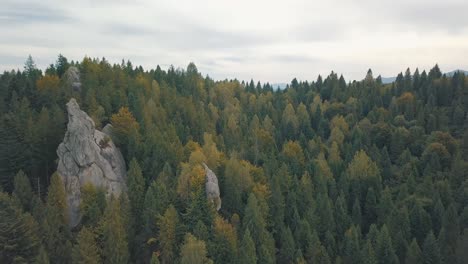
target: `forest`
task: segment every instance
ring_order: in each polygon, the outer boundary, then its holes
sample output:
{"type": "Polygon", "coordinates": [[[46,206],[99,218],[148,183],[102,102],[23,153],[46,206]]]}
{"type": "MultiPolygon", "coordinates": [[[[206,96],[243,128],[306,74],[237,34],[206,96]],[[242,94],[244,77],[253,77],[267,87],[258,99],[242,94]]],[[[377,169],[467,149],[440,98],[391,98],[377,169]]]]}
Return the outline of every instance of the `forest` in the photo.
{"type": "Polygon", "coordinates": [[[233,80],[215,80],[200,73],[193,62],[185,68],[147,69],[127,61],[112,65],[105,59],[84,57],[82,61],[71,61],[61,55],[45,71],[39,70],[30,55],[22,69],[0,73],[0,263],[226,263],[239,264],[262,263],[376,263],[381,264],[412,263],[466,263],[468,256],[468,79],[462,72],[446,77],[436,64],[429,72],[406,69],[391,84],[383,84],[380,76],[374,77],[370,68],[362,80],[349,82],[334,72],[311,81],[292,80],[285,89],[276,89],[268,83],[233,80]],[[65,189],[57,168],[57,147],[63,141],[68,122],[66,104],[73,97],[101,130],[108,123],[115,129],[111,140],[120,148],[127,166],[127,190],[118,197],[107,196],[102,188],[87,184],[82,188],[81,223],[70,229],[65,189]],[[206,199],[204,162],[218,177],[222,203],[219,211],[206,199]],[[78,68],[81,82],[78,90],[68,79],[67,71],[71,66],[78,68]]]}

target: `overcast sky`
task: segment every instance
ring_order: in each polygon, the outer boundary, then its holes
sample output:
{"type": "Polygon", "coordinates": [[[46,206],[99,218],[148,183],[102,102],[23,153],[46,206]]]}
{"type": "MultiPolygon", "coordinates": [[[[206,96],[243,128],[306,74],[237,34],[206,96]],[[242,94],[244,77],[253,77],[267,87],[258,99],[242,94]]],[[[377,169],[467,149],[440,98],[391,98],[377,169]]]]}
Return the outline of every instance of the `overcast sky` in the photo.
{"type": "Polygon", "coordinates": [[[227,1],[213,0],[149,0],[145,1],[99,0],[62,1],[44,0],[0,0],[0,71],[22,68],[27,55],[31,54],[39,67],[44,68],[55,61],[59,52],[71,60],[82,60],[83,56],[105,58],[112,63],[119,63],[123,59],[130,59],[134,65],[141,65],[147,69],[160,65],[164,70],[170,65],[184,68],[192,60],[201,72],[217,79],[233,78],[274,82],[288,82],[295,77],[302,80],[315,80],[318,74],[326,75],[333,70],[344,75],[346,80],[363,79],[368,68],[372,68],[375,75],[393,76],[407,68],[429,69],[437,62],[443,71],[457,69],[468,69],[468,1],[464,0],[323,0],[319,1],[283,0],[231,0],[227,1]]]}

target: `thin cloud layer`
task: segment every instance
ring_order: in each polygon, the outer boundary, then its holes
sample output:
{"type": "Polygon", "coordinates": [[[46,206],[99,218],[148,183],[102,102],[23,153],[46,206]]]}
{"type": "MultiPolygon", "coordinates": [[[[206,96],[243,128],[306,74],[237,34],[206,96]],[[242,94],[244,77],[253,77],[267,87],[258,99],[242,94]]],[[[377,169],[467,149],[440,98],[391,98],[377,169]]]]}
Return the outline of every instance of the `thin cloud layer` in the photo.
{"type": "Polygon", "coordinates": [[[344,74],[347,80],[361,79],[369,68],[385,76],[392,76],[408,67],[428,69],[438,62],[442,69],[447,71],[458,68],[468,69],[468,63],[462,54],[468,54],[468,18],[465,14],[468,9],[468,2],[455,0],[443,1],[378,1],[362,0],[340,1],[267,1],[261,0],[217,1],[213,0],[191,1],[111,1],[107,0],[91,1],[18,0],[4,0],[0,12],[0,29],[2,36],[0,43],[0,71],[21,68],[25,59],[30,53],[40,67],[45,68],[61,53],[72,60],[81,60],[84,56],[103,57],[113,63],[119,63],[123,59],[129,59],[136,65],[151,69],[157,65],[184,67],[191,61],[196,63],[200,71],[216,79],[233,78],[274,82],[287,82],[294,78],[312,80],[319,74],[325,75],[332,71],[344,74]]]}

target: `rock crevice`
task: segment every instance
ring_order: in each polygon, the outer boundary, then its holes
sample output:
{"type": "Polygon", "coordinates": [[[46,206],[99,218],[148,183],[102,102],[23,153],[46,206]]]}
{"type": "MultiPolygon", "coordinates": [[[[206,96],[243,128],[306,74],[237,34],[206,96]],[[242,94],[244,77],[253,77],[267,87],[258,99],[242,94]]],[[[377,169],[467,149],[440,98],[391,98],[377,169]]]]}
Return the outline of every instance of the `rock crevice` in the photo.
{"type": "Polygon", "coordinates": [[[126,177],[126,171],[125,162],[121,153],[106,133],[96,130],[94,122],[85,112],[81,110],[76,100],[72,98],[67,104],[68,120],[67,130],[63,142],[58,146],[57,153],[59,158],[57,171],[62,178],[65,187],[70,220],[70,226],[74,227],[80,222],[81,218],[79,207],[81,200],[81,187],[89,183],[105,190],[107,196],[114,195],[118,196],[126,187],[125,181],[126,177]],[[107,143],[103,146],[98,142],[105,142],[107,143]]]}

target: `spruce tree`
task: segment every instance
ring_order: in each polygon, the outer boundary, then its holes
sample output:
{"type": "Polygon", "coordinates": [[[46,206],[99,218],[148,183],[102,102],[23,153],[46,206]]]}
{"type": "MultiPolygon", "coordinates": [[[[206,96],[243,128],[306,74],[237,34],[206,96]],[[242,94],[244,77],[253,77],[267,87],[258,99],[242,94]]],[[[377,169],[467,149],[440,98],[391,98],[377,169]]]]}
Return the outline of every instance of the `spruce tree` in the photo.
{"type": "Polygon", "coordinates": [[[80,264],[94,264],[102,263],[98,252],[98,247],[96,242],[95,235],[92,231],[85,227],[83,227],[78,234],[77,239],[77,244],[73,248],[72,253],[72,257],[73,263],[80,264]]]}
{"type": "Polygon", "coordinates": [[[61,177],[58,173],[54,173],[51,178],[51,182],[48,189],[46,208],[45,225],[45,242],[49,258],[52,263],[69,263],[71,259],[71,241],[70,243],[71,235],[69,225],[69,220],[65,190],[61,177]]]}
{"type": "Polygon", "coordinates": [[[425,264],[437,264],[441,263],[441,260],[440,249],[436,239],[432,231],[430,231],[425,238],[422,250],[423,260],[425,264]]]}
{"type": "Polygon", "coordinates": [[[408,249],[406,254],[405,263],[418,264],[423,264],[424,262],[422,253],[420,248],[416,240],[417,239],[413,239],[408,249]]]}
{"type": "Polygon", "coordinates": [[[127,175],[128,197],[130,201],[130,205],[132,214],[132,218],[134,219],[135,231],[139,230],[141,226],[141,217],[143,212],[144,198],[145,184],[141,169],[136,159],[134,158],[130,161],[129,169],[127,175]]]}
{"type": "Polygon", "coordinates": [[[241,243],[240,252],[241,253],[239,257],[240,261],[240,263],[247,264],[253,264],[257,263],[257,258],[255,246],[254,242],[251,237],[249,229],[246,229],[241,243]]]}
{"type": "Polygon", "coordinates": [[[164,214],[164,215],[159,218],[158,223],[159,231],[160,229],[158,238],[161,249],[161,261],[163,264],[170,263],[174,260],[177,242],[177,230],[179,219],[176,209],[171,205],[170,205],[164,214]]]}
{"type": "Polygon", "coordinates": [[[184,244],[182,245],[180,253],[181,255],[180,264],[211,264],[214,262],[207,257],[207,252],[205,242],[201,240],[196,239],[192,234],[188,233],[185,237],[184,244]]]}
{"type": "Polygon", "coordinates": [[[127,239],[127,232],[125,224],[125,220],[123,216],[119,199],[112,197],[111,198],[106,209],[102,224],[104,232],[103,245],[103,253],[104,263],[113,264],[124,264],[128,262],[129,258],[129,251],[127,239]]]}
{"type": "Polygon", "coordinates": [[[32,190],[29,179],[28,178],[23,171],[19,171],[16,175],[14,179],[14,186],[13,197],[21,206],[21,207],[24,211],[28,211],[31,210],[32,201],[32,197],[33,195],[32,190]]]}
{"type": "Polygon", "coordinates": [[[459,239],[460,233],[459,222],[459,218],[455,207],[452,202],[452,204],[450,204],[445,212],[443,219],[442,227],[441,231],[439,235],[439,242],[441,253],[442,258],[444,262],[449,263],[454,263],[456,260],[455,251],[456,253],[457,242],[459,239]]]}
{"type": "Polygon", "coordinates": [[[15,203],[11,199],[6,193],[0,192],[0,263],[30,263],[35,262],[36,256],[38,255],[39,245],[38,228],[37,224],[29,214],[23,213],[21,209],[16,207],[15,203]]]}
{"type": "Polygon", "coordinates": [[[279,257],[278,261],[282,263],[291,263],[295,259],[294,255],[296,251],[295,242],[291,231],[289,227],[285,227],[281,232],[281,245],[279,253],[279,257]]]}
{"type": "Polygon", "coordinates": [[[376,252],[376,254],[379,264],[395,264],[399,263],[397,256],[392,245],[391,237],[390,236],[387,228],[385,224],[381,229],[379,235],[377,239],[376,252]]]}

